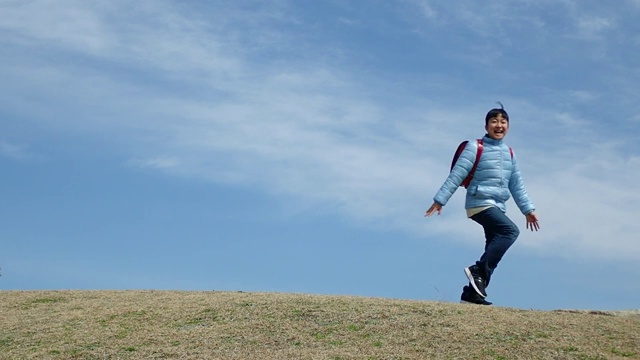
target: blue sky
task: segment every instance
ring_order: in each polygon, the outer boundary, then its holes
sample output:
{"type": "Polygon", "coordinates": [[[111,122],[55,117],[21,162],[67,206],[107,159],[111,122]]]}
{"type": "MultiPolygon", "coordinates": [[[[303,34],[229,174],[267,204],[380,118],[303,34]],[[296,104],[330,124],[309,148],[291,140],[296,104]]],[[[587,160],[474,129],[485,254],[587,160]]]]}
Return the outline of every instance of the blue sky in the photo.
{"type": "Polygon", "coordinates": [[[640,1],[559,1],[321,1],[33,1],[11,0],[0,3],[0,198],[0,289],[135,289],[230,290],[352,295],[457,302],[465,279],[462,269],[480,256],[484,243],[482,229],[463,214],[464,188],[457,192],[439,217],[422,217],[447,174],[452,154],[460,141],[484,135],[484,115],[499,99],[511,116],[511,129],[506,141],[514,148],[542,228],[535,234],[524,230],[525,220],[511,200],[507,213],[523,230],[493,276],[488,298],[501,306],[541,309],[627,309],[640,307],[640,208],[640,109],[637,86],[640,81],[640,1]]]}

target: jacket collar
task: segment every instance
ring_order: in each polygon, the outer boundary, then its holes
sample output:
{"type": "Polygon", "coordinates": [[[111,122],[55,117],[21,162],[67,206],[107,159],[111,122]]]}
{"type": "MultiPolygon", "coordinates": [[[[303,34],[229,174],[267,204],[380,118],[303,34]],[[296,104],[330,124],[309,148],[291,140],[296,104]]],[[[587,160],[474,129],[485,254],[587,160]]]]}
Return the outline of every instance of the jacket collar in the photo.
{"type": "Polygon", "coordinates": [[[488,134],[485,134],[483,138],[483,142],[488,144],[495,145],[499,145],[503,144],[503,140],[496,140],[488,136],[488,134]]]}

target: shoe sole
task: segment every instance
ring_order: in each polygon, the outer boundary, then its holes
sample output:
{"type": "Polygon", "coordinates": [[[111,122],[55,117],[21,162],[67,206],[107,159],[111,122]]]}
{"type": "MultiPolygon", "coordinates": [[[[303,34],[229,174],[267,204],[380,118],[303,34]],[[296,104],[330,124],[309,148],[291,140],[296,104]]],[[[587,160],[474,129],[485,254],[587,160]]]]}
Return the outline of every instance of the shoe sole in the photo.
{"type": "Polygon", "coordinates": [[[487,304],[480,303],[476,303],[468,301],[462,300],[459,302],[462,304],[478,305],[489,306],[493,304],[491,303],[485,303],[487,304]]]}
{"type": "Polygon", "coordinates": [[[466,276],[469,280],[471,285],[478,295],[479,294],[482,298],[486,298],[486,294],[482,294],[481,292],[476,285],[472,274],[468,266],[464,270],[466,276]]]}

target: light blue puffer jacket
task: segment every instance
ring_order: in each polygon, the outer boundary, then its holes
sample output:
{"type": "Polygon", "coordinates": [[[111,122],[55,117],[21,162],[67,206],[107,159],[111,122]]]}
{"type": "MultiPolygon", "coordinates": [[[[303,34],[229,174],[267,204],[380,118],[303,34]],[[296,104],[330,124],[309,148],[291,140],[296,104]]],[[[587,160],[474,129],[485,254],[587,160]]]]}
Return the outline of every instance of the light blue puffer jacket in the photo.
{"type": "MultiPolygon", "coordinates": [[[[483,139],[484,148],[474,176],[467,190],[465,205],[466,209],[488,206],[496,206],[506,213],[506,201],[513,195],[515,202],[525,216],[536,209],[530,200],[524,185],[515,155],[511,158],[510,148],[501,140],[495,140],[485,135],[483,139]]],[[[470,172],[475,161],[478,146],[477,141],[473,140],[467,144],[446,180],[434,198],[435,201],[444,206],[470,172]]]]}

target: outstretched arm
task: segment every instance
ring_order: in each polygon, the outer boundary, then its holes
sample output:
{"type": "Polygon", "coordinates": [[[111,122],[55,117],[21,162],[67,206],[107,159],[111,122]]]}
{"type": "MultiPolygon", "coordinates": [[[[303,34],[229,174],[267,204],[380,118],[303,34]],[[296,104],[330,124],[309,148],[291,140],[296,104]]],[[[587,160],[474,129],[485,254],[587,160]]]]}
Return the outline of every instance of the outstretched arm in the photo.
{"type": "Polygon", "coordinates": [[[519,169],[518,161],[516,156],[512,157],[513,168],[509,183],[509,189],[512,195],[515,202],[520,210],[524,214],[531,213],[535,210],[535,206],[530,199],[528,194],[525,188],[521,173],[519,169]]]}
{"type": "Polygon", "coordinates": [[[445,181],[434,197],[433,200],[442,206],[446,205],[449,200],[464,180],[469,174],[475,162],[478,149],[478,145],[477,141],[469,141],[457,161],[454,165],[445,181]]]}

